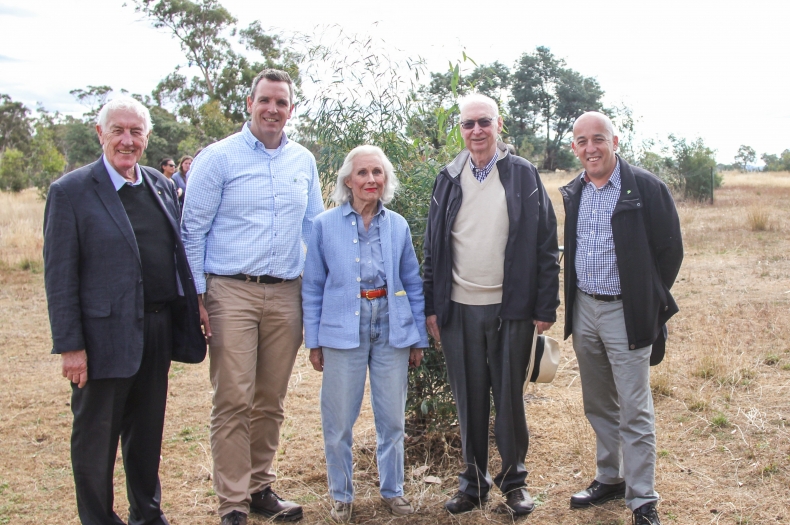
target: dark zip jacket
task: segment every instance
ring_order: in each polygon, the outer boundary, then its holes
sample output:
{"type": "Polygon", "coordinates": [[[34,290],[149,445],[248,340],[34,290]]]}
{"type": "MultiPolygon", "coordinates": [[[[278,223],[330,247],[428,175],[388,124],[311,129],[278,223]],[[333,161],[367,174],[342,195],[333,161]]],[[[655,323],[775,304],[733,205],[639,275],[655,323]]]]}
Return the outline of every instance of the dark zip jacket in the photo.
{"type": "MultiPolygon", "coordinates": [[[[652,344],[651,365],[657,364],[663,359],[666,334],[665,324],[679,309],[670,292],[679,271],[683,257],[682,239],[679,219],[672,196],[664,183],[650,172],[630,165],[618,156],[620,164],[621,192],[612,215],[611,224],[621,288],[626,330],[630,349],[638,349],[652,344]]],[[[565,286],[565,339],[572,334],[573,309],[577,290],[577,275],[575,265],[578,214],[582,190],[584,186],[581,176],[577,176],[569,184],[559,189],[563,197],[565,211],[564,258],[565,286]]]]}
{"type": "MultiPolygon", "coordinates": [[[[499,159],[496,163],[505,192],[509,219],[509,229],[504,258],[503,296],[500,316],[504,320],[538,320],[548,322],[556,322],[556,310],[559,305],[559,271],[556,220],[552,205],[535,167],[523,158],[509,154],[503,143],[498,143],[499,159]]],[[[451,231],[462,202],[462,192],[459,176],[469,159],[470,151],[464,150],[440,172],[434,183],[424,241],[424,287],[426,316],[437,315],[437,323],[441,328],[448,320],[452,285],[452,260],[451,231]]]]}

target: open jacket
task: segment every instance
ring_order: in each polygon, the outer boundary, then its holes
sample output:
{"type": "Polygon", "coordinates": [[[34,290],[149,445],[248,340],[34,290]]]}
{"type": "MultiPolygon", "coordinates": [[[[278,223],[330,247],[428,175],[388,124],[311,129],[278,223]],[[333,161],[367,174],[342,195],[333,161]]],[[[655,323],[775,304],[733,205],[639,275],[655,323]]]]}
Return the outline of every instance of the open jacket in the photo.
{"type": "MultiPolygon", "coordinates": [[[[510,154],[504,144],[498,143],[499,158],[496,164],[505,193],[509,220],[509,228],[504,260],[503,294],[500,315],[503,320],[536,320],[548,322],[556,322],[556,310],[559,305],[559,271],[556,220],[552,204],[540,179],[537,169],[525,159],[510,154]]],[[[426,316],[437,315],[438,326],[443,326],[448,319],[452,287],[453,249],[451,243],[453,225],[462,203],[462,192],[459,177],[471,153],[465,149],[439,173],[434,183],[425,235],[423,271],[426,316]]]]}
{"type": "MultiPolygon", "coordinates": [[[[338,349],[352,349],[360,346],[360,300],[360,283],[360,249],[358,240],[357,217],[348,202],[320,214],[315,218],[307,251],[302,286],[302,300],[305,346],[309,348],[326,347],[338,349]]],[[[389,344],[396,348],[428,348],[428,339],[425,324],[423,295],[418,263],[412,243],[409,226],[403,216],[383,207],[379,220],[380,238],[387,284],[387,295],[390,320],[389,344]]]]}
{"type": "MultiPolygon", "coordinates": [[[[611,225],[621,287],[626,330],[630,349],[638,349],[652,344],[651,365],[657,364],[663,359],[666,335],[665,323],[679,310],[670,291],[680,268],[683,257],[682,239],[679,219],[672,196],[664,183],[650,172],[630,165],[618,156],[620,164],[621,192],[612,214],[611,225]]],[[[580,174],[560,190],[565,208],[565,255],[564,259],[565,281],[565,339],[572,334],[573,308],[577,290],[577,275],[575,266],[578,213],[584,183],[580,174]]]]}
{"type": "MultiPolygon", "coordinates": [[[[135,235],[125,210],[101,158],[97,162],[78,169],[55,181],[49,189],[44,218],[44,275],[53,342],[53,354],[85,349],[87,353],[90,379],[125,378],[136,374],[143,357],[144,305],[141,261],[135,235]]],[[[194,363],[202,362],[206,354],[206,343],[200,324],[197,295],[180,236],[180,213],[174,186],[154,168],[140,166],[146,187],[151,191],[168,219],[175,241],[173,251],[179,283],[184,295],[172,303],[173,360],[194,363]]]]}

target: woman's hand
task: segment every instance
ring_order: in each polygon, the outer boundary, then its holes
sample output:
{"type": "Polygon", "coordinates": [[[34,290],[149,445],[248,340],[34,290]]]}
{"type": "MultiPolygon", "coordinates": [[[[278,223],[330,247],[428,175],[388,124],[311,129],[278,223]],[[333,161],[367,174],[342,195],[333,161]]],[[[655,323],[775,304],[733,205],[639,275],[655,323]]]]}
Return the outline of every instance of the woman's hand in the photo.
{"type": "Polygon", "coordinates": [[[321,372],[323,371],[324,363],[322,349],[321,347],[310,349],[310,354],[309,359],[312,365],[315,370],[321,372]]]}
{"type": "Polygon", "coordinates": [[[409,367],[414,368],[419,367],[423,357],[423,349],[419,348],[411,348],[410,350],[409,363],[409,367]]]}

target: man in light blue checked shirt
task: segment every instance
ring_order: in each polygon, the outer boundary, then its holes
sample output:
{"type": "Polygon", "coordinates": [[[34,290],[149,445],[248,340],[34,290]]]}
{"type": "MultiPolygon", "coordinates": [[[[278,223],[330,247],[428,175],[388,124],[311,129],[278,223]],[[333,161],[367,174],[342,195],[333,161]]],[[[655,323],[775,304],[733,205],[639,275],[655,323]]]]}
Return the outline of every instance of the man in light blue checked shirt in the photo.
{"type": "Polygon", "coordinates": [[[250,511],[281,522],[302,519],[302,507],[277,496],[270,487],[276,478],[272,465],[278,447],[280,426],[284,418],[283,404],[295,358],[302,341],[301,276],[304,264],[304,247],[309,237],[314,217],[323,210],[323,200],[314,157],[306,148],[288,140],[283,128],[293,113],[293,84],[287,72],[266,69],[255,78],[247,104],[252,120],[239,132],[204,149],[192,164],[182,219],[183,240],[198,292],[204,294],[200,304],[201,318],[209,345],[211,383],[214,391],[210,438],[213,460],[214,487],[219,499],[220,525],[245,525],[250,511]]]}

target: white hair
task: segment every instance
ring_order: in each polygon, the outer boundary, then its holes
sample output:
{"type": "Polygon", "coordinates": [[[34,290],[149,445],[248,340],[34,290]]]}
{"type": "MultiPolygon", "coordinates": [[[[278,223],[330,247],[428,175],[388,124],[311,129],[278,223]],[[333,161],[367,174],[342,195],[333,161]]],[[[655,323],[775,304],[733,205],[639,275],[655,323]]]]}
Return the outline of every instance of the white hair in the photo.
{"type": "Polygon", "coordinates": [[[458,102],[460,113],[463,114],[465,110],[470,104],[477,103],[481,103],[486,105],[492,110],[491,117],[494,118],[499,117],[499,111],[498,104],[491,98],[485,95],[478,93],[474,93],[460,98],[458,102]]]}
{"type": "Polygon", "coordinates": [[[377,155],[379,158],[384,169],[385,177],[385,183],[381,198],[382,204],[387,204],[392,201],[399,186],[399,182],[395,174],[393,165],[380,147],[369,145],[361,145],[351,150],[347,155],[341,168],[339,169],[336,184],[333,192],[330,197],[336,204],[343,204],[351,200],[352,194],[351,189],[345,185],[345,181],[348,176],[352,174],[353,168],[353,162],[356,156],[361,155],[377,155]]]}
{"type": "Polygon", "coordinates": [[[105,104],[101,109],[97,117],[97,124],[104,130],[106,130],[110,116],[110,113],[119,110],[128,110],[138,115],[144,122],[145,126],[144,133],[147,134],[152,130],[153,126],[149,110],[144,105],[134,98],[126,96],[122,96],[113,99],[105,104]]]}

